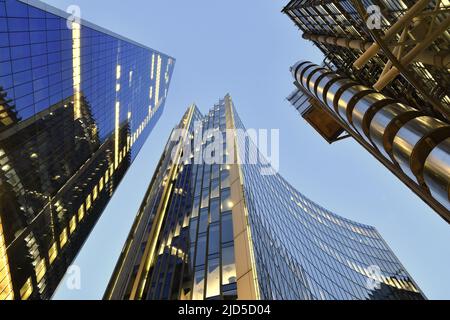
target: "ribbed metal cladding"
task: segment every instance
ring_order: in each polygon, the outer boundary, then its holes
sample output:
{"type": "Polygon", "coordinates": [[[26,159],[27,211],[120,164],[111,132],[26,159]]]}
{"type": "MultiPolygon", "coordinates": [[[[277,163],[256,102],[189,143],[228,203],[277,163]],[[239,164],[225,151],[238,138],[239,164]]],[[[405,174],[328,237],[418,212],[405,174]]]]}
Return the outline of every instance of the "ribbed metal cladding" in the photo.
{"type": "Polygon", "coordinates": [[[383,157],[397,166],[405,174],[419,185],[430,192],[432,196],[450,211],[450,126],[442,121],[427,115],[416,109],[392,99],[370,88],[364,86],[308,61],[301,61],[292,66],[292,73],[298,84],[307,92],[318,99],[343,122],[354,130],[353,134],[358,135],[375,148],[375,152],[379,152],[383,157]]]}

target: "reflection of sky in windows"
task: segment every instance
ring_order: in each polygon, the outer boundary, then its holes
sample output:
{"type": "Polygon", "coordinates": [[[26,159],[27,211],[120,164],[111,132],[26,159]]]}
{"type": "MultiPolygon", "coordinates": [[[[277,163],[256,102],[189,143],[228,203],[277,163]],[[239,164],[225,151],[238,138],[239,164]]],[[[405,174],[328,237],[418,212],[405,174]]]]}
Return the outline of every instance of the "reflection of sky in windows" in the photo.
{"type": "MultiPolygon", "coordinates": [[[[262,177],[260,164],[242,164],[241,168],[256,266],[261,297],[271,299],[369,299],[379,297],[400,297],[395,290],[400,290],[408,297],[417,298],[416,288],[401,264],[389,249],[374,228],[339,217],[305,198],[277,174],[262,177]],[[367,268],[373,265],[380,265],[385,286],[382,293],[367,289],[367,281],[371,275],[367,268]]],[[[236,296],[236,272],[232,209],[234,205],[231,195],[229,165],[202,165],[193,165],[190,178],[193,204],[191,212],[189,233],[190,263],[193,281],[192,287],[192,299],[217,298],[218,294],[236,296]],[[218,257],[222,268],[217,269],[218,257]]],[[[218,109],[212,110],[203,120],[203,130],[211,125],[225,129],[224,113],[226,101],[222,100],[218,109]]],[[[169,272],[167,263],[153,274],[152,289],[164,272],[169,272]]],[[[245,129],[234,109],[235,126],[239,129],[245,129]]],[[[247,143],[245,149],[253,152],[253,156],[258,156],[258,150],[247,143]]],[[[173,224],[167,224],[162,237],[169,235],[173,224]]],[[[161,298],[157,288],[149,295],[153,298],[161,298]]],[[[238,136],[238,150],[243,144],[244,135],[238,136]]],[[[164,261],[164,253],[156,260],[164,261]]]]}
{"type": "MultiPolygon", "coordinates": [[[[149,91],[159,86],[159,102],[163,99],[165,90],[169,83],[174,64],[172,59],[153,50],[82,25],[79,32],[73,32],[67,26],[67,20],[17,1],[0,2],[0,10],[8,17],[0,19],[0,85],[7,94],[8,99],[12,100],[19,119],[25,120],[59,102],[74,95],[77,90],[73,72],[75,67],[80,67],[80,91],[92,110],[93,117],[98,126],[101,141],[107,138],[114,129],[114,108],[116,96],[119,100],[124,102],[120,112],[120,122],[126,121],[130,112],[132,116],[131,125],[132,132],[136,132],[148,114],[149,105],[155,111],[157,106],[156,95],[149,96],[149,91]],[[130,75],[115,85],[116,64],[121,66],[122,74],[130,75]],[[78,38],[80,61],[75,64],[73,44],[78,38]],[[156,61],[154,71],[164,70],[159,78],[149,74],[152,64],[152,59],[156,61]],[[121,89],[116,92],[116,86],[121,89]],[[126,80],[129,85],[124,85],[126,80]]],[[[141,149],[137,144],[135,149],[141,149]]]]}
{"type": "Polygon", "coordinates": [[[67,266],[78,252],[79,245],[83,243],[130,164],[137,154],[162,112],[174,65],[174,59],[88,23],[67,23],[64,13],[56,10],[45,11],[38,7],[50,8],[40,2],[36,2],[36,7],[17,0],[0,1],[0,128],[2,132],[0,162],[8,161],[8,168],[3,166],[6,176],[2,198],[7,194],[9,208],[6,218],[14,221],[6,231],[10,255],[19,258],[12,259],[17,298],[50,297],[67,266]],[[117,164],[108,174],[109,152],[113,135],[115,133],[117,164]],[[150,75],[151,61],[157,60],[154,74],[150,75]],[[149,96],[150,90],[158,90],[153,96],[149,96]]]}
{"type": "MultiPolygon", "coordinates": [[[[306,198],[297,191],[278,174],[261,176],[261,164],[245,164],[241,166],[244,180],[244,190],[249,213],[249,220],[255,252],[257,270],[262,298],[273,299],[370,299],[379,294],[366,288],[370,275],[367,269],[373,265],[379,266],[384,277],[383,281],[386,285],[384,295],[399,298],[418,298],[417,288],[404,268],[388,247],[375,229],[340,217],[328,211],[306,198]]],[[[235,124],[237,128],[245,129],[235,110],[235,124]]],[[[246,145],[245,135],[238,135],[238,147],[246,145]]],[[[247,145],[246,150],[258,152],[256,148],[247,145]]]]}

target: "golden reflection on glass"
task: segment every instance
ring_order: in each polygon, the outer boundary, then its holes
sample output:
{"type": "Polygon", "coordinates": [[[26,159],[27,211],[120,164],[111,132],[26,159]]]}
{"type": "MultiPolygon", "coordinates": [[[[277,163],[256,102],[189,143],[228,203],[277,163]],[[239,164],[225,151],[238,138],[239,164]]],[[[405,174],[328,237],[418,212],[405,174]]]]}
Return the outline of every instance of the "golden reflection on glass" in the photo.
{"type": "Polygon", "coordinates": [[[61,249],[66,245],[68,238],[67,232],[67,228],[64,228],[60,235],[60,245],[61,249]]]}
{"type": "Polygon", "coordinates": [[[50,264],[52,264],[56,258],[58,254],[57,242],[56,244],[56,242],[50,247],[49,251],[48,256],[49,254],[49,260],[50,264]]]}
{"type": "Polygon", "coordinates": [[[43,278],[46,272],[46,266],[45,259],[40,259],[37,263],[35,268],[36,278],[37,282],[39,283],[43,278]]]}
{"type": "Polygon", "coordinates": [[[155,95],[155,109],[158,108],[159,100],[160,89],[161,75],[161,69],[162,59],[160,55],[158,55],[157,62],[156,76],[155,95]]]}
{"type": "Polygon", "coordinates": [[[119,146],[119,138],[120,132],[119,128],[120,122],[120,102],[118,101],[116,102],[115,111],[115,157],[114,164],[115,168],[117,168],[119,164],[119,151],[120,153],[119,146]]]}
{"type": "Polygon", "coordinates": [[[204,270],[200,270],[195,273],[194,285],[193,289],[193,293],[192,300],[203,300],[204,296],[204,289],[205,283],[204,270]]]}
{"type": "Polygon", "coordinates": [[[154,73],[155,59],[155,55],[153,52],[152,56],[151,69],[151,78],[153,81],[154,77],[154,73]]]}
{"type": "Polygon", "coordinates": [[[12,300],[14,297],[12,286],[11,278],[8,260],[5,241],[3,233],[2,222],[0,217],[0,300],[12,300]]]}
{"type": "Polygon", "coordinates": [[[236,282],[236,270],[234,252],[234,248],[232,245],[231,247],[227,247],[222,249],[222,284],[225,285],[236,282]]]}
{"type": "Polygon", "coordinates": [[[81,117],[81,28],[80,24],[76,22],[72,22],[72,44],[73,42],[72,50],[72,54],[73,58],[72,62],[73,66],[73,77],[74,99],[74,119],[76,120],[81,117]]]}
{"type": "Polygon", "coordinates": [[[33,287],[31,277],[30,277],[25,283],[22,287],[20,291],[20,295],[22,300],[27,300],[32,293],[33,291],[33,287]]]}
{"type": "Polygon", "coordinates": [[[209,262],[208,268],[207,287],[206,298],[214,297],[220,295],[220,263],[218,258],[210,261],[209,262]]]}

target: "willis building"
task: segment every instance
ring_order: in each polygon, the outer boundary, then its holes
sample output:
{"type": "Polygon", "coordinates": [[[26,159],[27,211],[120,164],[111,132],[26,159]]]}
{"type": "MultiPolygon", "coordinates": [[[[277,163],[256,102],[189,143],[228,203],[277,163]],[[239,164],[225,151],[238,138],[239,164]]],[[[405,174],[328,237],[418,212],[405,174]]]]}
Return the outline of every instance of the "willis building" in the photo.
{"type": "Polygon", "coordinates": [[[47,299],[51,297],[59,282],[81,247],[163,111],[166,96],[175,61],[166,55],[131,41],[84,21],[69,21],[67,14],[38,1],[0,0],[0,299],[47,299]]]}
{"type": "Polygon", "coordinates": [[[113,273],[104,298],[115,300],[127,299],[136,300],[166,299],[173,300],[235,299],[345,300],[362,299],[425,299],[417,285],[375,229],[343,218],[325,209],[303,196],[270,167],[250,140],[232,102],[231,96],[226,95],[204,117],[194,105],[189,108],[169,139],[113,273]],[[202,154],[218,152],[207,148],[213,143],[224,145],[219,154],[214,154],[215,161],[206,161],[202,154]]]}
{"type": "Polygon", "coordinates": [[[450,50],[450,5],[448,1],[425,0],[322,1],[294,0],[289,2],[283,11],[301,31],[303,38],[314,43],[324,54],[324,62],[299,62],[293,66],[292,73],[295,80],[295,90],[288,98],[305,120],[329,143],[351,136],[432,208],[445,220],[450,223],[450,50]]]}

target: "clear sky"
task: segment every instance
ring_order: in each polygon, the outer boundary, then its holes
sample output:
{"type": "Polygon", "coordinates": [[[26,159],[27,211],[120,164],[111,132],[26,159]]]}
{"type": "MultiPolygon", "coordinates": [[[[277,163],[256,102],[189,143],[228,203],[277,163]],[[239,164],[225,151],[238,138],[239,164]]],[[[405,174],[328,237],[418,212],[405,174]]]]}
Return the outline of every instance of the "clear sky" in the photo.
{"type": "Polygon", "coordinates": [[[204,113],[220,98],[229,92],[232,96],[240,116],[247,128],[280,129],[280,173],[301,192],[316,202],[345,217],[375,226],[428,297],[434,299],[450,299],[450,226],[445,222],[357,143],[349,139],[330,146],[301,119],[285,98],[293,89],[289,67],[298,60],[304,59],[321,63],[320,52],[302,39],[299,31],[289,19],[280,12],[288,0],[128,0],[45,0],[50,4],[65,10],[71,3],[81,6],[82,17],[101,26],[173,56],[177,62],[164,114],[111,201],[75,262],[81,269],[81,290],[68,290],[63,281],[55,295],[55,299],[97,299],[101,298],[171,129],[179,120],[190,103],[195,102],[204,113]]]}

